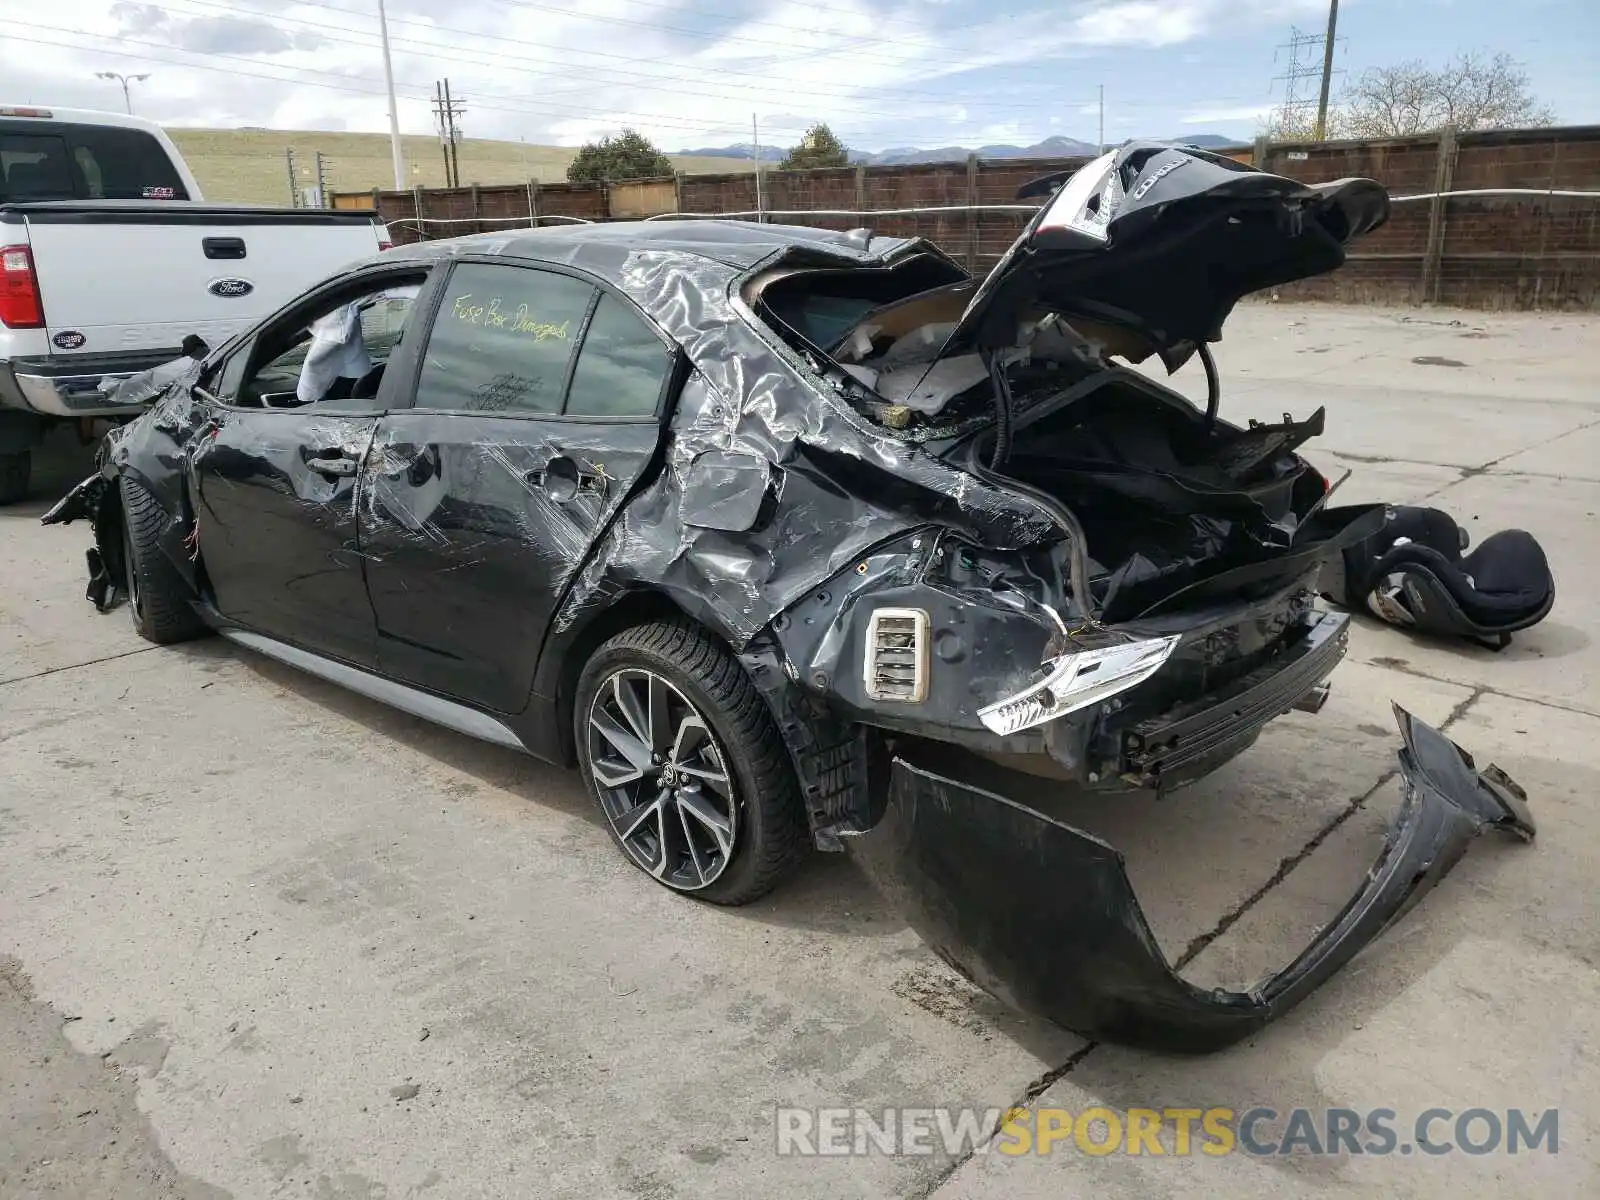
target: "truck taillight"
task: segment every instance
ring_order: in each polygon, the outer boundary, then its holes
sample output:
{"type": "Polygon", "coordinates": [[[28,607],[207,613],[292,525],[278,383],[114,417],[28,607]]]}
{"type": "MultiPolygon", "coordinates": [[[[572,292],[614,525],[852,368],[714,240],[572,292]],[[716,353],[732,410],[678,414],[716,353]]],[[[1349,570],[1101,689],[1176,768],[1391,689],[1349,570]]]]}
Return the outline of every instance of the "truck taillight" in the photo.
{"type": "Polygon", "coordinates": [[[30,250],[27,246],[0,246],[0,323],[11,329],[42,328],[45,323],[42,303],[30,250]]]}

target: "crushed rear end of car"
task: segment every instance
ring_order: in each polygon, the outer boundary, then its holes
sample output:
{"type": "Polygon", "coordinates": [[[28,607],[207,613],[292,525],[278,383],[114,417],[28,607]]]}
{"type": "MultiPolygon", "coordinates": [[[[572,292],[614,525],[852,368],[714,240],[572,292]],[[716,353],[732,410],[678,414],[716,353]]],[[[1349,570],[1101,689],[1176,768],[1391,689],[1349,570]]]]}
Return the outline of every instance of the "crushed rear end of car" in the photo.
{"type": "MultiPolygon", "coordinates": [[[[1209,348],[1242,295],[1339,266],[1349,243],[1387,218],[1388,196],[1369,179],[1308,186],[1199,151],[1142,142],[1108,154],[1061,181],[998,266],[982,281],[963,278],[932,257],[874,271],[771,270],[746,290],[753,309],[871,426],[958,472],[952,492],[980,484],[1045,516],[1050,533],[1006,542],[957,527],[923,502],[930,524],[885,544],[821,583],[772,623],[785,671],[832,715],[867,731],[869,769],[855,805],[824,831],[850,852],[939,954],[984,989],[1084,1035],[1174,1051],[1217,1050],[1260,1028],[1324,982],[1440,879],[1486,826],[1532,838],[1533,824],[1518,786],[1397,707],[1404,807],[1364,885],[1318,937],[1283,970],[1242,993],[1193,988],[1162,955],[1115,848],[979,781],[993,763],[1032,776],[1030,788],[1172,791],[1217,770],[1285,712],[1320,710],[1347,645],[1349,616],[1321,608],[1315,587],[1323,566],[1382,527],[1383,505],[1331,505],[1337,486],[1297,453],[1325,428],[1325,412],[1239,427],[1220,417],[1220,377],[1209,348]],[[1115,358],[1176,369],[1198,358],[1208,382],[1203,406],[1115,358]]],[[[862,458],[821,452],[833,476],[880,503],[885,489],[862,458]]]]}

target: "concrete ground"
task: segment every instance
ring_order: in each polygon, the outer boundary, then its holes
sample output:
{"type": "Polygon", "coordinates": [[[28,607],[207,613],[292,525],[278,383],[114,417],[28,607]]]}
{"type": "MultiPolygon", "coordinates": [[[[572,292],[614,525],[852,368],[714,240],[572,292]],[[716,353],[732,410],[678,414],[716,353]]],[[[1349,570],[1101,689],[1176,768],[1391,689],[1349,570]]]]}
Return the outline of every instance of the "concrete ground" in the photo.
{"type": "Polygon", "coordinates": [[[1329,470],[1353,469],[1344,496],[1440,504],[1481,537],[1507,525],[1531,529],[1549,550],[1560,588],[1553,616],[1502,653],[1429,644],[1362,622],[1324,712],[1278,720],[1251,752],[1180,796],[1070,805],[1072,817],[1122,848],[1161,943],[1198,982],[1244,985],[1286,961],[1356,888],[1398,801],[1390,700],[1397,700],[1524,784],[1542,827],[1532,847],[1484,837],[1437,891],[1304,1005],[1248,1043],[1209,1058],[1176,1060],[1095,1044],[1012,1013],[951,975],[839,856],[819,856],[776,896],[736,912],[673,897],[619,860],[572,775],[431,727],[217,641],[156,650],[83,600],[85,528],[40,528],[43,506],[87,468],[87,452],[58,446],[30,501],[0,517],[0,1196],[232,1197],[817,1196],[1052,1197],[1194,1195],[1600,1195],[1600,943],[1592,866],[1600,856],[1600,534],[1600,319],[1259,304],[1240,310],[1219,350],[1231,418],[1328,409],[1329,431],[1311,455],[1329,470]],[[1559,1111],[1559,1154],[1089,1156],[1065,1139],[1052,1153],[800,1158],[776,1154],[775,1105],[1105,1108],[1120,1123],[1133,1108],[1394,1108],[1402,1144],[1426,1108],[1559,1111]]]}

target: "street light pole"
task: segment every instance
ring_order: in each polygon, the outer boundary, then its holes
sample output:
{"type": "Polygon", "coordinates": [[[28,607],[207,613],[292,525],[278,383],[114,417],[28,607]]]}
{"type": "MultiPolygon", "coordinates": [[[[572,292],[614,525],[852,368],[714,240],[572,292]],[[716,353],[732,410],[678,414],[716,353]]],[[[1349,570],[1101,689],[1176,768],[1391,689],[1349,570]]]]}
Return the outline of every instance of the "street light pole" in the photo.
{"type": "Polygon", "coordinates": [[[141,82],[151,77],[148,73],[128,75],[110,71],[101,71],[96,73],[98,78],[119,81],[124,94],[126,112],[132,116],[130,84],[134,82],[141,82]]]}
{"type": "Polygon", "coordinates": [[[392,162],[395,190],[404,190],[407,185],[399,126],[397,105],[389,37],[384,0],[377,1],[388,102],[392,162]]]}

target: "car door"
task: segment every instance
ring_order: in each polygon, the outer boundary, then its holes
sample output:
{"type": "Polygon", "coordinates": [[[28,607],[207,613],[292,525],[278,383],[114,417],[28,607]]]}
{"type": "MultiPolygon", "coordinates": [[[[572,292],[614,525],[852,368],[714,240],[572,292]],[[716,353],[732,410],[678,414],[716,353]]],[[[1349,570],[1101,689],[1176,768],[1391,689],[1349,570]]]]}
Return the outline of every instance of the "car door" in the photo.
{"type": "Polygon", "coordinates": [[[678,360],[667,339],[628,300],[573,272],[501,262],[462,261],[441,284],[434,321],[418,367],[413,408],[387,413],[380,422],[366,474],[370,500],[363,505],[361,539],[377,626],[379,663],[383,673],[484,708],[516,714],[526,706],[544,633],[559,598],[596,539],[655,460],[662,437],[662,415],[678,360]]]}
{"type": "Polygon", "coordinates": [[[387,362],[401,342],[427,269],[413,266],[362,273],[315,292],[263,324],[202,379],[195,395],[211,410],[192,457],[198,546],[215,605],[229,620],[286,642],[363,667],[375,666],[375,625],[364,577],[357,516],[359,474],[381,412],[395,395],[405,396],[407,380],[388,377],[387,362]]]}

